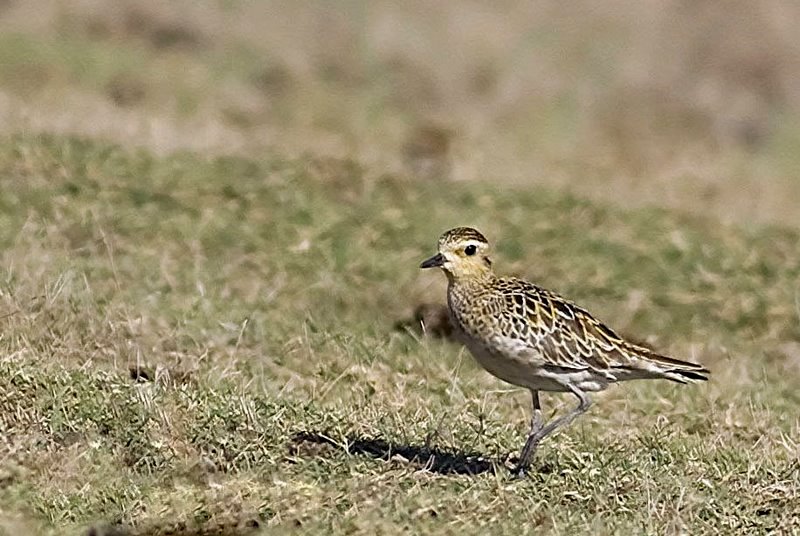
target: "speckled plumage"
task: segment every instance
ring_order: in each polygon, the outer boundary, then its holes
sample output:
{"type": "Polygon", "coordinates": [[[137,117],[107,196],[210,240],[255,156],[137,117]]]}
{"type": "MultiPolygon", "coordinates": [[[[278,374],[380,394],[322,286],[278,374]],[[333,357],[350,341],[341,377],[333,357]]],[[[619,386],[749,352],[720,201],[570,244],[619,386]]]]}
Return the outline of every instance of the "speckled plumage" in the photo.
{"type": "Polygon", "coordinates": [[[533,398],[534,414],[528,439],[520,457],[519,469],[524,471],[539,441],[558,427],[566,424],[588,409],[590,402],[585,392],[604,390],[610,383],[634,379],[663,378],[683,383],[693,380],[705,380],[709,371],[702,366],[661,355],[625,340],[582,308],[550,291],[520,279],[497,277],[491,269],[486,238],[474,228],[462,227],[445,232],[439,240],[439,253],[421,264],[425,268],[437,266],[443,269],[449,281],[447,296],[450,313],[459,337],[485,369],[502,380],[530,389],[533,398]],[[569,413],[543,426],[538,391],[572,392],[580,401],[579,406],[569,413]]]}

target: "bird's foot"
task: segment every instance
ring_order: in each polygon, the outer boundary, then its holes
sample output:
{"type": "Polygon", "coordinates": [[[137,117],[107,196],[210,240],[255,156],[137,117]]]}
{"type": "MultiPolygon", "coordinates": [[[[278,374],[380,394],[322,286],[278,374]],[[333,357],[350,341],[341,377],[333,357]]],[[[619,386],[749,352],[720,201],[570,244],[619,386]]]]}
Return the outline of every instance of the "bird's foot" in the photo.
{"type": "Polygon", "coordinates": [[[511,470],[511,474],[513,479],[522,479],[527,477],[529,473],[530,469],[530,465],[528,464],[524,465],[518,464],[511,470]]]}

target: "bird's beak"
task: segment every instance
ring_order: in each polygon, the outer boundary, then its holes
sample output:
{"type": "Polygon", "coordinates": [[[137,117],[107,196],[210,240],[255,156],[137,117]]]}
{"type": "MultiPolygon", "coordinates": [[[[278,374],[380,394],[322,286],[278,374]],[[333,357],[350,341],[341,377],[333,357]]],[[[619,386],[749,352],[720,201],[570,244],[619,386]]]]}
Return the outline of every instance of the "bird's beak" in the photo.
{"type": "Polygon", "coordinates": [[[437,254],[430,258],[424,261],[420,264],[420,268],[424,269],[436,267],[441,267],[445,261],[445,257],[441,253],[437,253],[437,254]]]}

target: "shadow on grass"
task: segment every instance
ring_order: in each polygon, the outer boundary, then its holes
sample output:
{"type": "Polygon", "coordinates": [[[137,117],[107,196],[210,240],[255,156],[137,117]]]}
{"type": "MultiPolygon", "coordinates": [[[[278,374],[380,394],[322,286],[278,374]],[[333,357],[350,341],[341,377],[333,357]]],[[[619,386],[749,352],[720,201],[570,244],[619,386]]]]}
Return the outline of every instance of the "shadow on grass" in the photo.
{"type": "Polygon", "coordinates": [[[211,521],[204,523],[194,523],[179,521],[169,521],[165,520],[138,527],[132,527],[121,524],[103,524],[91,527],[85,532],[86,536],[163,536],[167,535],[174,536],[248,536],[256,534],[261,527],[260,522],[254,518],[247,518],[239,520],[231,520],[227,522],[211,521]]]}
{"type": "Polygon", "coordinates": [[[504,466],[500,460],[493,461],[478,453],[454,453],[428,447],[393,443],[380,439],[349,436],[344,443],[335,442],[329,435],[316,432],[298,432],[292,438],[291,451],[293,455],[308,457],[325,457],[336,451],[340,451],[350,455],[364,455],[377,459],[386,460],[403,461],[419,470],[424,470],[443,475],[476,475],[488,472],[494,473],[504,466]]]}

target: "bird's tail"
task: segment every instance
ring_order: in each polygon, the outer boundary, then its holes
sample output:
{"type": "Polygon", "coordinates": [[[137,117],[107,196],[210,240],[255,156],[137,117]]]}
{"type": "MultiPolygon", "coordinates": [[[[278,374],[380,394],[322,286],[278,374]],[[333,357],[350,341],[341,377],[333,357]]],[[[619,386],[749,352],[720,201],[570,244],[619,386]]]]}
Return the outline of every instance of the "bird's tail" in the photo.
{"type": "Polygon", "coordinates": [[[649,376],[668,379],[680,383],[687,383],[691,381],[707,381],[710,371],[702,365],[662,355],[642,346],[632,344],[628,344],[626,349],[637,358],[635,367],[649,376]]]}

